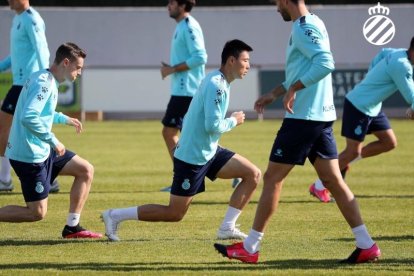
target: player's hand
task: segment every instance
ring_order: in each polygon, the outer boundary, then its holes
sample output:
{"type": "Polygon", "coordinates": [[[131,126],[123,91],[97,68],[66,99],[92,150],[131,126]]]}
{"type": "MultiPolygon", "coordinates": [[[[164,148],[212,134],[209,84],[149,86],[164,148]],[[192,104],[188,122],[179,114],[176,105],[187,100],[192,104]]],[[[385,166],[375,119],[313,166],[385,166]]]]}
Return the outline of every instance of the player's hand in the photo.
{"type": "Polygon", "coordinates": [[[406,114],[407,118],[413,120],[414,118],[414,110],[410,108],[409,107],[406,111],[406,114]]]}
{"type": "Polygon", "coordinates": [[[237,122],[237,125],[239,125],[243,123],[244,123],[245,117],[245,113],[242,111],[237,111],[239,112],[234,112],[231,114],[231,118],[232,117],[236,118],[237,122]]]}
{"type": "Polygon", "coordinates": [[[160,70],[162,78],[163,79],[167,78],[166,77],[174,72],[172,67],[168,64],[164,62],[161,62],[162,65],[160,70]]]}
{"type": "Polygon", "coordinates": [[[64,155],[66,150],[64,145],[63,144],[59,142],[55,148],[54,149],[57,154],[57,156],[62,156],[64,155]]]}
{"type": "Polygon", "coordinates": [[[254,105],[254,108],[257,113],[262,114],[263,114],[265,106],[271,104],[275,99],[274,95],[272,93],[268,93],[263,95],[258,99],[257,99],[254,105]]]}
{"type": "Polygon", "coordinates": [[[286,111],[292,114],[294,113],[293,108],[294,103],[295,99],[296,91],[292,88],[290,88],[288,92],[285,95],[283,99],[283,104],[286,111]]]}
{"type": "Polygon", "coordinates": [[[67,123],[67,124],[75,127],[77,133],[81,133],[83,129],[82,123],[77,119],[75,118],[69,118],[68,122],[67,123]]]}

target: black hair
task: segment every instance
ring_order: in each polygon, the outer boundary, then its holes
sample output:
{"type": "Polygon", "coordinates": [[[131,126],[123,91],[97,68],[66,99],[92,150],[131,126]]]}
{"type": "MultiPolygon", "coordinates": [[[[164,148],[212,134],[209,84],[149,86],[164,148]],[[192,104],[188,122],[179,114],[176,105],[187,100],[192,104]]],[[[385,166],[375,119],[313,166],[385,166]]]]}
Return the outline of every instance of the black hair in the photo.
{"type": "Polygon", "coordinates": [[[73,61],[80,57],[82,58],[86,58],[86,52],[74,43],[70,42],[68,42],[59,46],[56,52],[54,63],[58,64],[62,62],[65,58],[67,58],[71,61],[73,61]]]}
{"type": "Polygon", "coordinates": [[[190,12],[192,10],[193,6],[197,5],[195,0],[176,0],[177,4],[181,6],[181,5],[185,5],[185,10],[186,12],[190,12]]]}
{"type": "Polygon", "coordinates": [[[240,53],[244,51],[248,51],[249,52],[254,50],[249,46],[249,45],[242,41],[237,39],[233,39],[235,40],[228,41],[224,46],[221,56],[221,64],[224,65],[229,57],[232,56],[236,58],[236,59],[239,57],[240,53]]]}
{"type": "Polygon", "coordinates": [[[414,50],[414,35],[411,40],[410,47],[411,50],[414,50]]]}

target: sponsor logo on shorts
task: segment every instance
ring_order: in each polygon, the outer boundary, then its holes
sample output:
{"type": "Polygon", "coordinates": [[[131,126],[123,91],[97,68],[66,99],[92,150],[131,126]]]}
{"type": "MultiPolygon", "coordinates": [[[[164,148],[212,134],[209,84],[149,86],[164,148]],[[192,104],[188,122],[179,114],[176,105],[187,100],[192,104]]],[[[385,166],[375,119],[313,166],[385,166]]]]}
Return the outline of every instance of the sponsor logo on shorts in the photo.
{"type": "Polygon", "coordinates": [[[38,193],[42,193],[44,190],[44,185],[43,187],[42,182],[37,182],[36,184],[35,191],[38,193]]]}
{"type": "Polygon", "coordinates": [[[190,183],[189,179],[185,179],[183,183],[181,185],[183,190],[188,190],[190,187],[191,186],[190,183]]]}

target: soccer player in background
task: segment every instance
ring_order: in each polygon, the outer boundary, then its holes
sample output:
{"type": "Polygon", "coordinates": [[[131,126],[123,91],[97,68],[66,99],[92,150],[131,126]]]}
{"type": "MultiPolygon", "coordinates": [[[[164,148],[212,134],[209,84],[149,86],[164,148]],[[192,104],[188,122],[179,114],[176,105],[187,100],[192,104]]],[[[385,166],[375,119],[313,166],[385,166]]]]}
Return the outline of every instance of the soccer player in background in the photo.
{"type": "MultiPolygon", "coordinates": [[[[0,173],[0,191],[12,191],[14,187],[12,183],[10,161],[5,157],[3,157],[9,135],[11,125],[18,99],[24,83],[32,73],[49,67],[49,59],[50,55],[45,34],[45,25],[43,20],[37,11],[30,6],[29,0],[8,0],[10,8],[16,12],[16,14],[13,19],[10,35],[10,55],[0,61],[0,72],[12,68],[13,85],[8,92],[2,104],[0,114],[0,154],[2,161],[0,173]]],[[[51,192],[59,192],[59,187],[57,181],[54,181],[51,192]]]]}
{"type": "Polygon", "coordinates": [[[195,195],[205,191],[205,176],[214,181],[217,178],[229,179],[234,178],[243,178],[242,182],[237,186],[232,194],[226,214],[217,234],[218,239],[241,239],[247,236],[236,227],[236,222],[242,210],[249,201],[260,180],[261,174],[260,170],[246,158],[218,145],[219,140],[222,134],[231,130],[244,122],[245,114],[241,111],[232,113],[230,117],[226,118],[230,97],[230,83],[237,79],[243,79],[250,67],[249,52],[253,50],[249,45],[239,40],[233,40],[226,43],[223,49],[221,57],[221,66],[219,70],[214,70],[206,76],[195,95],[185,116],[181,136],[174,154],[174,172],[169,204],[167,205],[149,204],[119,209],[110,209],[103,212],[102,217],[105,224],[106,234],[111,241],[120,241],[117,233],[120,223],[127,220],[178,222],[183,219],[195,195]]]}
{"type": "Polygon", "coordinates": [[[74,81],[81,73],[86,53],[75,44],[71,43],[66,43],[57,48],[55,60],[50,69],[43,69],[32,74],[26,81],[22,90],[16,107],[6,151],[6,155],[21,182],[22,190],[26,206],[9,205],[0,208],[0,222],[35,222],[43,219],[47,212],[50,184],[58,174],[74,176],[74,180],[70,193],[70,204],[67,222],[62,231],[62,238],[101,238],[102,234],[91,232],[81,227],[79,223],[81,213],[88,196],[92,183],[94,171],[93,166],[88,162],[69,150],[59,141],[51,131],[53,123],[65,124],[74,126],[78,134],[82,131],[82,124],[78,119],[69,117],[55,110],[57,104],[59,84],[66,80],[74,81]]]}
{"type": "MultiPolygon", "coordinates": [[[[171,159],[173,159],[174,151],[179,138],[178,134],[182,127],[183,118],[187,111],[191,101],[205,75],[205,65],[207,61],[207,56],[202,29],[196,19],[189,14],[197,2],[194,0],[169,0],[167,5],[169,14],[177,23],[171,43],[170,56],[170,64],[163,62],[160,71],[163,79],[171,75],[171,96],[162,123],[163,124],[162,135],[166,144],[171,159]]],[[[171,187],[166,187],[161,191],[170,191],[171,187]]]]}
{"type": "MultiPolygon", "coordinates": [[[[362,81],[358,84],[345,96],[344,105],[342,127],[342,134],[346,139],[346,148],[339,154],[339,166],[344,179],[350,164],[362,159],[378,155],[394,149],[397,144],[397,140],[386,115],[381,109],[383,101],[399,90],[403,97],[412,106],[406,110],[406,114],[409,119],[413,119],[414,99],[413,65],[414,63],[414,36],[408,49],[401,49],[387,48],[383,49],[375,56],[370,65],[368,73],[362,81]],[[364,146],[363,142],[367,134],[373,134],[378,139],[365,145],[364,146]]],[[[328,189],[327,190],[319,178],[310,188],[310,193],[323,202],[330,202],[331,200],[328,189]]]]}
{"type": "Polygon", "coordinates": [[[356,263],[372,261],[380,257],[380,250],[370,236],[362,220],[357,202],[353,194],[340,175],[337,157],[336,143],[333,134],[332,126],[336,116],[333,98],[331,73],[334,69],[334,63],[330,48],[329,38],[324,23],[315,15],[309,12],[303,0],[276,0],[277,10],[285,21],[293,21],[292,29],[286,52],[285,82],[260,98],[255,103],[255,110],[261,115],[265,106],[271,103],[280,96],[284,95],[283,102],[286,114],[271,151],[268,166],[263,178],[264,184],[252,228],[247,238],[242,242],[231,245],[215,244],[215,247],[223,256],[249,263],[258,263],[260,244],[263,238],[265,229],[269,222],[272,215],[277,209],[284,180],[295,165],[303,165],[308,157],[319,176],[334,195],[339,208],[355,236],[357,249],[343,262],[356,263]]]}

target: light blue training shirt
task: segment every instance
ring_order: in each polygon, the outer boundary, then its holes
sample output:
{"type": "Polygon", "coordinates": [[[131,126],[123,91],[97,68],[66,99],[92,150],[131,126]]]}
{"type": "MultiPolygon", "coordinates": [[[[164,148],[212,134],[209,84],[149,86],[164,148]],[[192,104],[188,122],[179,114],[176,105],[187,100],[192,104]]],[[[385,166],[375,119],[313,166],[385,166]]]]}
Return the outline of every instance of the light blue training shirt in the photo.
{"type": "Polygon", "coordinates": [[[205,48],[203,34],[202,30],[199,24],[191,15],[178,22],[171,42],[170,65],[173,66],[185,62],[190,69],[186,71],[178,72],[171,74],[171,95],[176,96],[194,96],[199,86],[205,75],[205,65],[207,61],[207,54],[205,48]]]}
{"type": "Polygon", "coordinates": [[[293,114],[286,112],[285,118],[290,118],[317,121],[334,121],[336,118],[336,114],[333,97],[333,93],[331,72],[334,70],[334,62],[330,48],[330,44],[328,34],[324,24],[315,14],[308,14],[294,21],[286,53],[286,65],[285,69],[286,79],[283,85],[286,90],[297,81],[300,80],[306,88],[297,91],[295,100],[293,106],[293,114]]]}
{"type": "Polygon", "coordinates": [[[399,90],[406,101],[410,104],[412,109],[414,110],[414,91],[413,68],[408,58],[407,49],[401,49],[385,48],[375,57],[371,63],[370,69],[364,79],[358,84],[348,93],[347,92],[346,97],[358,110],[367,115],[373,117],[377,116],[381,109],[383,101],[399,90]]]}
{"type": "Polygon", "coordinates": [[[192,100],[188,110],[184,118],[183,127],[177,147],[174,154],[176,158],[193,165],[204,165],[215,155],[218,145],[218,141],[222,134],[231,130],[237,125],[237,120],[233,117],[225,118],[228,109],[230,97],[230,85],[227,81],[222,73],[218,70],[214,70],[208,74],[201,84],[199,90],[195,95],[192,100]]]}
{"type": "Polygon", "coordinates": [[[28,163],[39,163],[45,161],[48,157],[50,153],[50,147],[55,148],[59,141],[51,131],[53,122],[63,124],[68,123],[69,117],[59,112],[55,112],[58,98],[58,88],[59,84],[52,74],[52,73],[44,69],[32,74],[24,86],[20,94],[13,120],[5,155],[10,159],[28,163]]]}
{"type": "Polygon", "coordinates": [[[31,7],[27,10],[14,16],[10,33],[10,55],[0,62],[0,72],[12,68],[13,85],[17,85],[22,86],[31,74],[41,69],[45,69],[49,67],[49,59],[50,55],[45,34],[45,23],[37,11],[31,7]]]}

